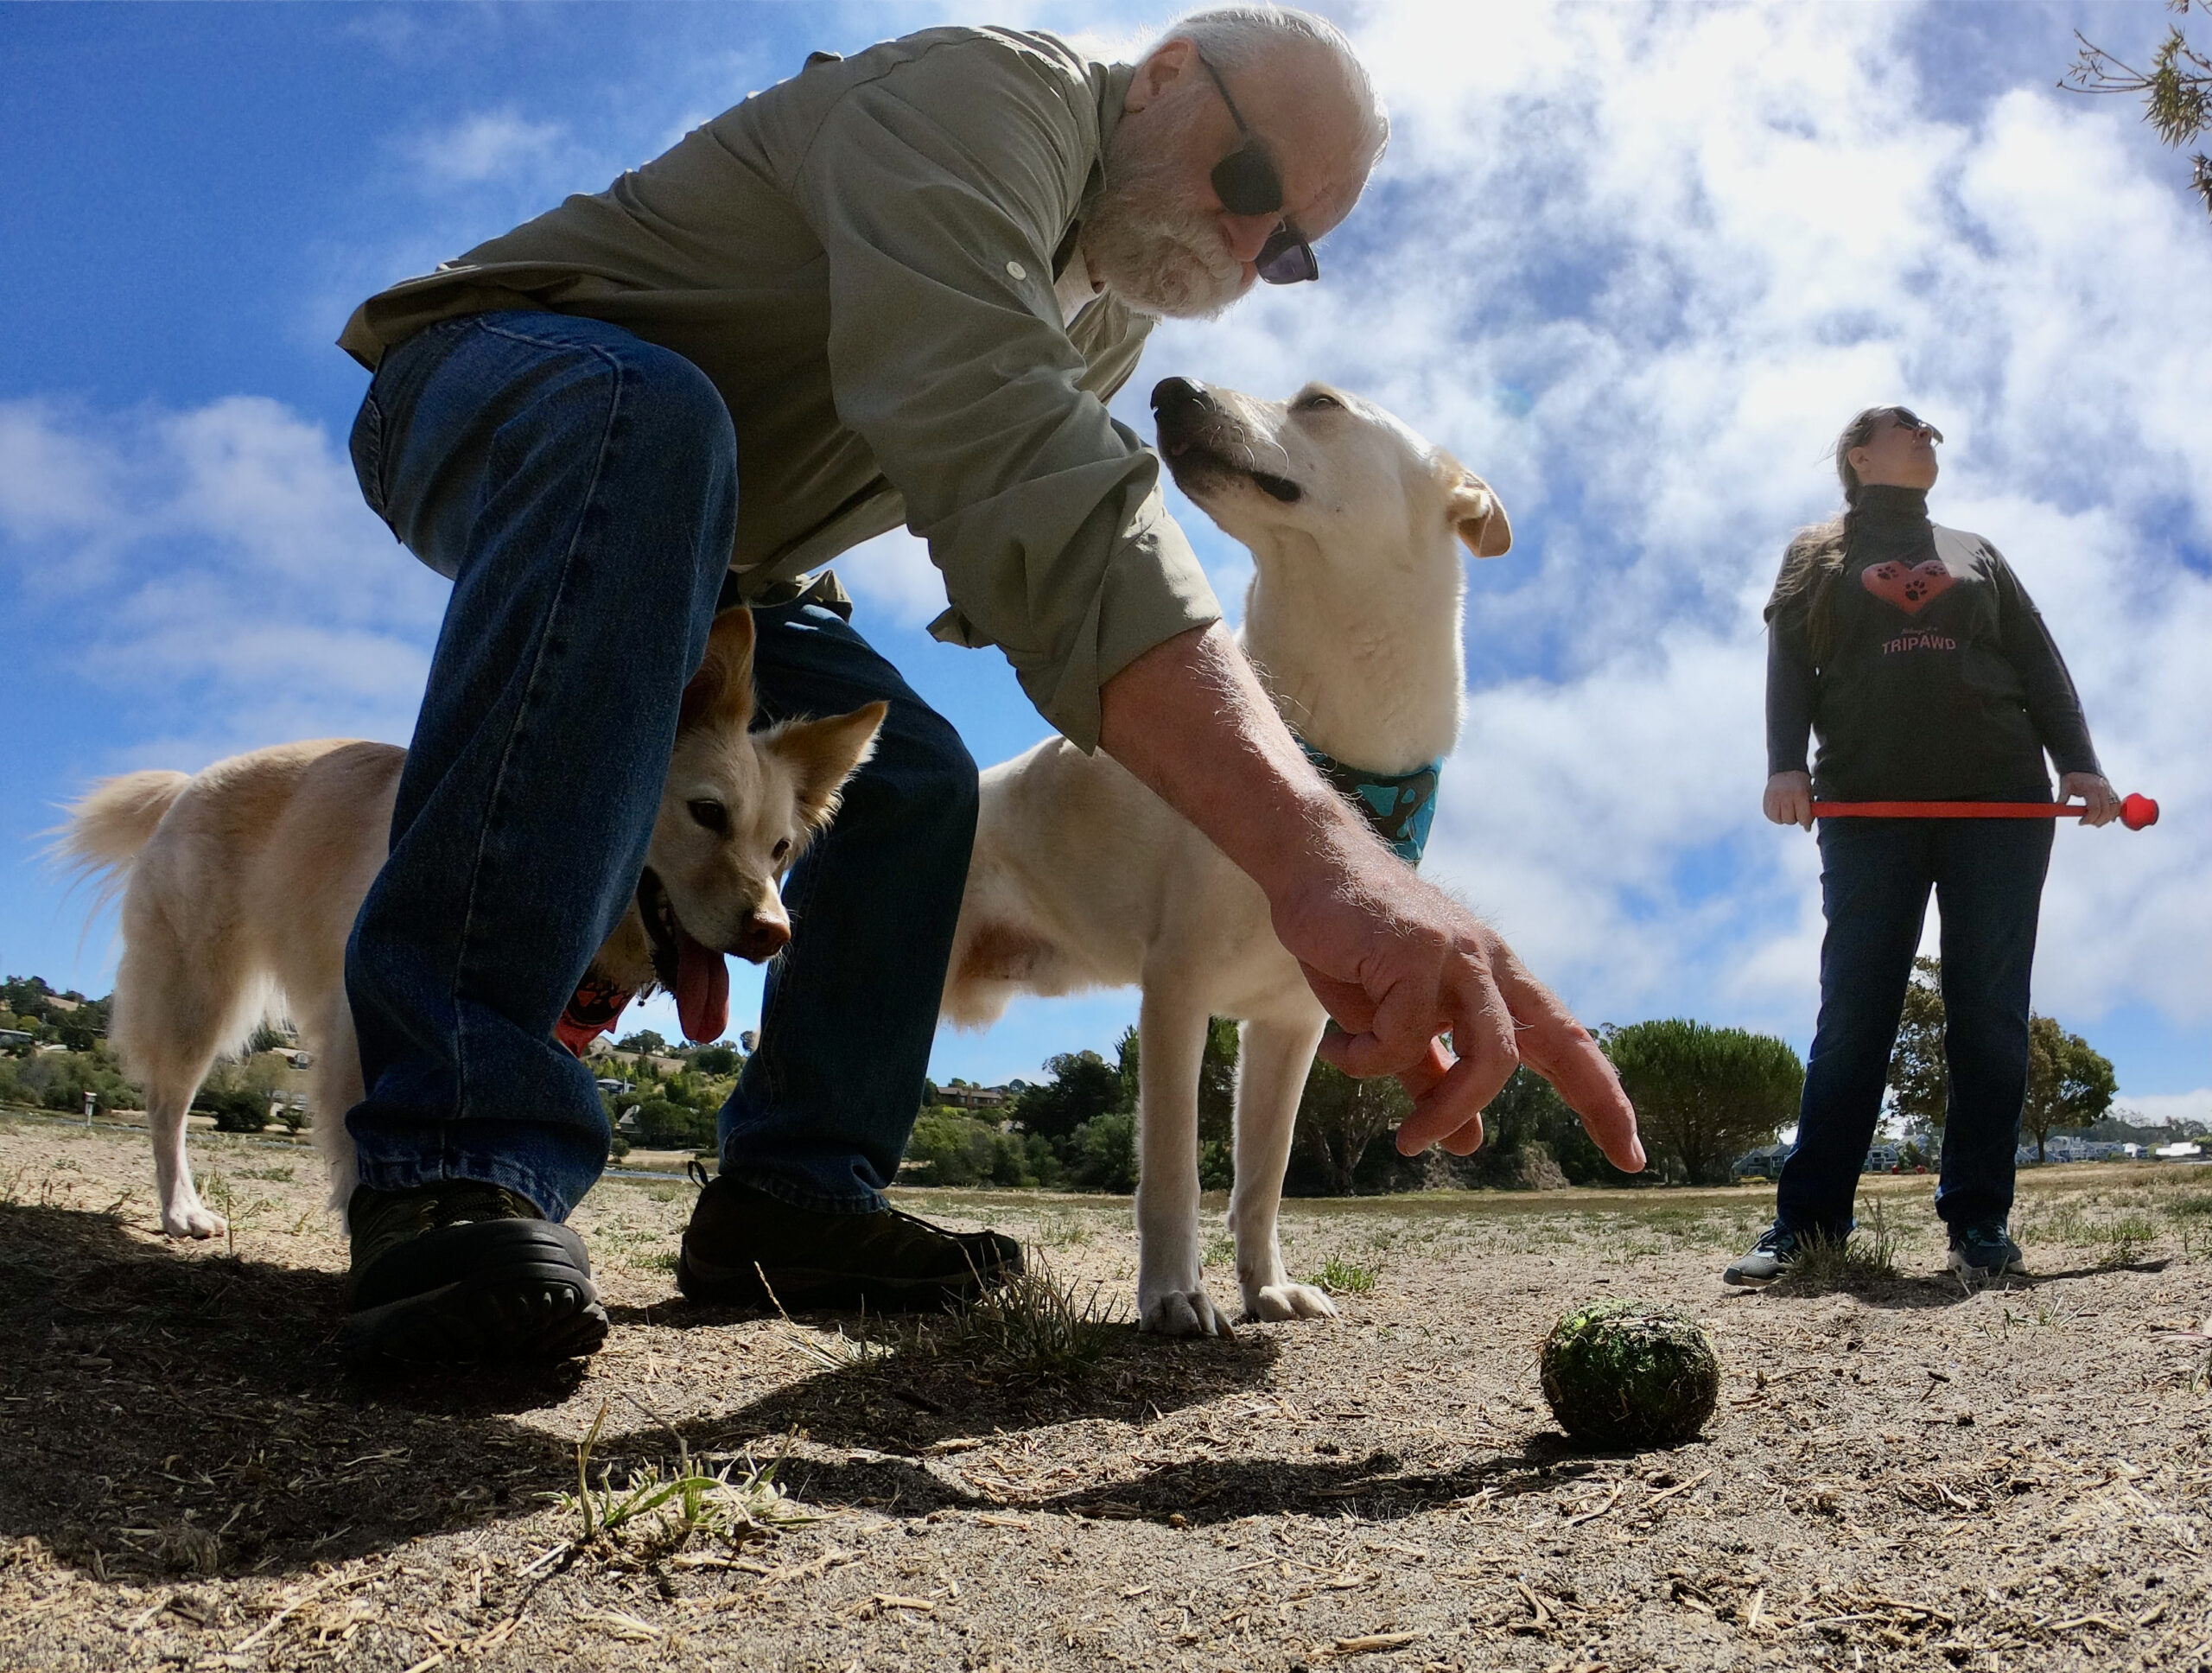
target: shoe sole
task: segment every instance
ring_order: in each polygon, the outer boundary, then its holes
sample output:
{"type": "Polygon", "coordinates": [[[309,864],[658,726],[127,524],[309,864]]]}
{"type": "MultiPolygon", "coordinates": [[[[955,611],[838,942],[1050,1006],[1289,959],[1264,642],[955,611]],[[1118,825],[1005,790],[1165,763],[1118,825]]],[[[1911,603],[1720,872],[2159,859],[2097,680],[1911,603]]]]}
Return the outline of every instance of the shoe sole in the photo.
{"type": "Polygon", "coordinates": [[[610,1323],[590,1279],[588,1259],[581,1238],[568,1228],[544,1222],[492,1222],[501,1232],[493,1247],[481,1250],[474,1269],[461,1279],[349,1314],[340,1332],[340,1351],[357,1368],[385,1363],[411,1365],[550,1362],[588,1355],[603,1344],[610,1323]],[[529,1234],[518,1237],[514,1228],[524,1225],[529,1234]]]}
{"type": "Polygon", "coordinates": [[[1723,1282],[1733,1287],[1750,1288],[1764,1288],[1779,1281],[1783,1273],[1778,1272],[1770,1276],[1755,1276],[1743,1273],[1733,1268],[1724,1270],[1723,1282]]]}
{"type": "Polygon", "coordinates": [[[2014,1258],[1995,1268],[1985,1268],[1971,1265],[1955,1250],[1951,1250],[1947,1260],[1947,1269],[1970,1283],[1986,1283],[2005,1276],[2028,1276],[2023,1258],[2014,1258]]]}
{"type": "Polygon", "coordinates": [[[904,1280],[832,1269],[771,1266],[763,1269],[751,1266],[740,1269],[705,1262],[695,1256],[687,1243],[680,1248],[676,1275],[679,1292],[695,1304],[741,1306],[761,1308],[852,1310],[862,1307],[880,1312],[928,1311],[976,1300],[1001,1274],[960,1282],[938,1278],[904,1280]]]}

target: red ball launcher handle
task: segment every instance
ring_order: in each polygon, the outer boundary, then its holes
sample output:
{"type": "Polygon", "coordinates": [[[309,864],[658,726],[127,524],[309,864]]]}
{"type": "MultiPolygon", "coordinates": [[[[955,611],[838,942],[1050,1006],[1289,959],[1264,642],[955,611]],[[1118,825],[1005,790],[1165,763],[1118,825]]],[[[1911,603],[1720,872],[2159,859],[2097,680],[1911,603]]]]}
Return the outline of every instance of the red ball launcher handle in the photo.
{"type": "MultiPolygon", "coordinates": [[[[2020,818],[2079,817],[2087,810],[2079,803],[1959,801],[1884,801],[1840,802],[1815,800],[1811,805],[1815,817],[2020,818]]],[[[2120,803],[2120,822],[2129,830],[2139,830],[2157,823],[2160,812],[2156,800],[2139,793],[2130,793],[2120,803]]]]}

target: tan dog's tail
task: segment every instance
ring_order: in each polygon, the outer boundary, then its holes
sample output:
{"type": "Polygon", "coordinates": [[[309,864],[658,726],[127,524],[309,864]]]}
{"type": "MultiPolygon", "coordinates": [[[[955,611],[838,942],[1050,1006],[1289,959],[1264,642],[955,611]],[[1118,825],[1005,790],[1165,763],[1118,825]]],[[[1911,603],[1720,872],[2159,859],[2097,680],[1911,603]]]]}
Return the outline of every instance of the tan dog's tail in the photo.
{"type": "Polygon", "coordinates": [[[94,912],[115,897],[127,883],[133,865],[161,822],[191,781],[189,775],[174,771],[146,770],[104,779],[65,810],[69,815],[49,853],[82,879],[100,879],[94,912]]]}

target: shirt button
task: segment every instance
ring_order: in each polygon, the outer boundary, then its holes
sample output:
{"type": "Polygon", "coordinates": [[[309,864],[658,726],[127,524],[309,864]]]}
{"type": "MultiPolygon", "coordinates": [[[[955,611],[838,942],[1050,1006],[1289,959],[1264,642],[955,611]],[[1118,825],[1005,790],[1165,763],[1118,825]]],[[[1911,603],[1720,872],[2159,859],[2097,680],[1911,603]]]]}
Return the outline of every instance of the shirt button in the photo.
{"type": "Polygon", "coordinates": [[[1005,270],[1010,277],[1019,281],[1026,279],[1027,271],[1019,261],[1008,260],[1005,264],[1005,270]]]}

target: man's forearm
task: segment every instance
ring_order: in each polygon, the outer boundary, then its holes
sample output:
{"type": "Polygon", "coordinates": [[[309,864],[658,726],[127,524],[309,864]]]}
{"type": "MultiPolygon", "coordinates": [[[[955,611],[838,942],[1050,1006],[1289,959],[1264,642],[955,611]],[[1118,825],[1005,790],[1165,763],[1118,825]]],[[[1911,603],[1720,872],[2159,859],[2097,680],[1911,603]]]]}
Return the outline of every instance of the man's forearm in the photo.
{"type": "Polygon", "coordinates": [[[1274,902],[1299,881],[1310,881],[1316,861],[1375,840],[1315,770],[1274,708],[1251,666],[1220,623],[1177,634],[1122,669],[1101,690],[1101,747],[1205,834],[1274,902]]]}

